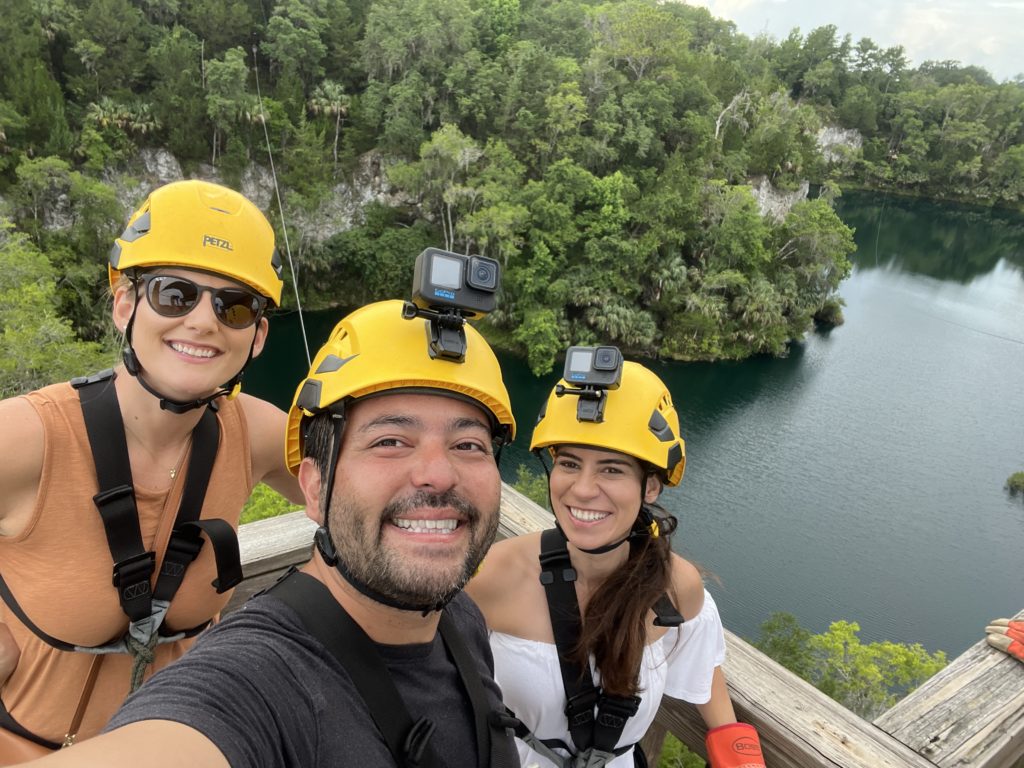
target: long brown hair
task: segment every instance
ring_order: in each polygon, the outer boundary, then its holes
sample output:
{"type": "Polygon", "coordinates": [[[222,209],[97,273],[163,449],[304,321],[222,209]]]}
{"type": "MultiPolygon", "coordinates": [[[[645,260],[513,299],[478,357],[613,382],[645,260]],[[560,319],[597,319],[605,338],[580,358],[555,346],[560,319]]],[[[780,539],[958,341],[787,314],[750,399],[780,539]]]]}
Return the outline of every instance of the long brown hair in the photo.
{"type": "Polygon", "coordinates": [[[589,660],[592,653],[601,676],[601,687],[605,693],[617,696],[633,696],[639,692],[639,671],[647,636],[647,617],[650,610],[660,597],[667,592],[674,603],[678,603],[671,588],[672,577],[670,536],[677,526],[677,519],[657,504],[643,504],[634,532],[643,525],[643,509],[648,510],[659,526],[659,536],[644,535],[633,538],[628,544],[630,551],[627,561],[610,575],[593,594],[582,616],[581,634],[572,654],[583,669],[589,669],[589,660]]]}

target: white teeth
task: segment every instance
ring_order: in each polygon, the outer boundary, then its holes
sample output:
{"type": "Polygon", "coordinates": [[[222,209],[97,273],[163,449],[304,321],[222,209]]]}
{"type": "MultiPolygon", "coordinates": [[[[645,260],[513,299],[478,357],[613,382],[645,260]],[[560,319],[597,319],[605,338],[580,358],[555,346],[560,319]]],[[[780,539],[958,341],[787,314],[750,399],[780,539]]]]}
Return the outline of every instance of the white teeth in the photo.
{"type": "Polygon", "coordinates": [[[436,520],[432,519],[422,520],[398,518],[392,521],[396,527],[416,533],[444,533],[446,534],[454,532],[458,525],[458,521],[454,519],[446,519],[436,520]]]}
{"type": "Polygon", "coordinates": [[[591,522],[599,520],[609,516],[609,513],[582,509],[570,507],[569,510],[572,517],[584,522],[591,522]]]}
{"type": "Polygon", "coordinates": [[[177,352],[191,356],[201,358],[211,358],[217,354],[215,350],[198,348],[176,342],[170,342],[171,348],[177,352]]]}

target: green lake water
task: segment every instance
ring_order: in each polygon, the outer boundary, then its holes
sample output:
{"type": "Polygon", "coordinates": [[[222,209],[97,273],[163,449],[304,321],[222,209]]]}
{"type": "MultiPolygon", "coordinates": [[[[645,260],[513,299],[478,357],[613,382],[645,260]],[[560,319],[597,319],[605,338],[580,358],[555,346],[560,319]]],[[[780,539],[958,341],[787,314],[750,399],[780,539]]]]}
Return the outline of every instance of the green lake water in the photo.
{"type": "MultiPolygon", "coordinates": [[[[1024,609],[1024,503],[1002,489],[1008,475],[1024,468],[1024,217],[867,195],[849,195],[839,200],[839,215],[858,231],[854,273],[841,287],[847,323],[828,333],[813,332],[784,359],[757,358],[739,363],[691,364],[648,362],[668,383],[680,412],[687,445],[687,472],[679,487],[665,492],[661,501],[681,520],[675,548],[714,575],[708,581],[728,628],[751,639],[772,611],[791,611],[805,627],[818,633],[840,618],[859,622],[863,639],[915,642],[956,655],[981,638],[986,620],[1024,609]]],[[[246,390],[286,408],[306,366],[296,314],[274,317],[268,348],[246,377],[246,390]]],[[[503,460],[503,475],[511,479],[519,462],[540,469],[525,447],[536,412],[557,377],[534,378],[520,359],[501,356],[521,435],[503,460]]],[[[340,313],[319,312],[305,315],[311,348],[321,344],[340,313]]]]}

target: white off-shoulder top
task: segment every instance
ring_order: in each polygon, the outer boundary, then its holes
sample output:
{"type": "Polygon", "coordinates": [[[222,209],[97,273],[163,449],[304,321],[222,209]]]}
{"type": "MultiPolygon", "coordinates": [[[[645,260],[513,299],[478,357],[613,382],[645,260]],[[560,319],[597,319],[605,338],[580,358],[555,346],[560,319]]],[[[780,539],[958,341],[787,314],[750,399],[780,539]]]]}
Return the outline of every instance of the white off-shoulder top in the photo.
{"type": "MultiPolygon", "coordinates": [[[[724,634],[716,603],[705,589],[703,608],[697,616],[676,628],[670,628],[662,638],[645,647],[640,671],[641,701],[637,714],[627,720],[618,746],[636,743],[641,739],[654,719],[663,695],[700,705],[710,700],[713,671],[725,660],[724,634]]],[[[495,676],[502,690],[504,702],[535,735],[542,739],[559,739],[571,745],[567,720],[564,713],[565,697],[555,644],[530,640],[499,632],[490,632],[490,641],[494,657],[495,676]]],[[[522,766],[551,768],[554,764],[517,739],[522,766]]],[[[634,763],[631,750],[607,764],[608,768],[632,768],[634,763]]],[[[595,684],[599,685],[600,674],[594,670],[595,684]]]]}

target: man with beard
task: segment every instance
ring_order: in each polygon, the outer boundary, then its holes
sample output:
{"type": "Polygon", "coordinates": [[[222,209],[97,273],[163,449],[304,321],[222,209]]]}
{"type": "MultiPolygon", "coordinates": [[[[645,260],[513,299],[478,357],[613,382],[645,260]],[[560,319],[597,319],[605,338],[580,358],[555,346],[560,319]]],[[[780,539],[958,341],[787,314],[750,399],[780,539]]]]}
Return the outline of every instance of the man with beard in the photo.
{"type": "Polygon", "coordinates": [[[338,323],[299,388],[288,418],[286,457],[305,494],[308,515],[320,525],[311,561],[205,633],[191,652],[143,686],[114,717],[105,734],[42,759],[41,764],[116,766],[233,766],[374,768],[378,766],[466,767],[519,764],[511,738],[492,715],[502,709],[482,615],[462,590],[494,539],[498,524],[500,485],[495,453],[514,436],[515,426],[498,362],[485,340],[467,324],[462,361],[431,354],[429,321],[403,314],[401,301],[370,304],[338,323]]]}

